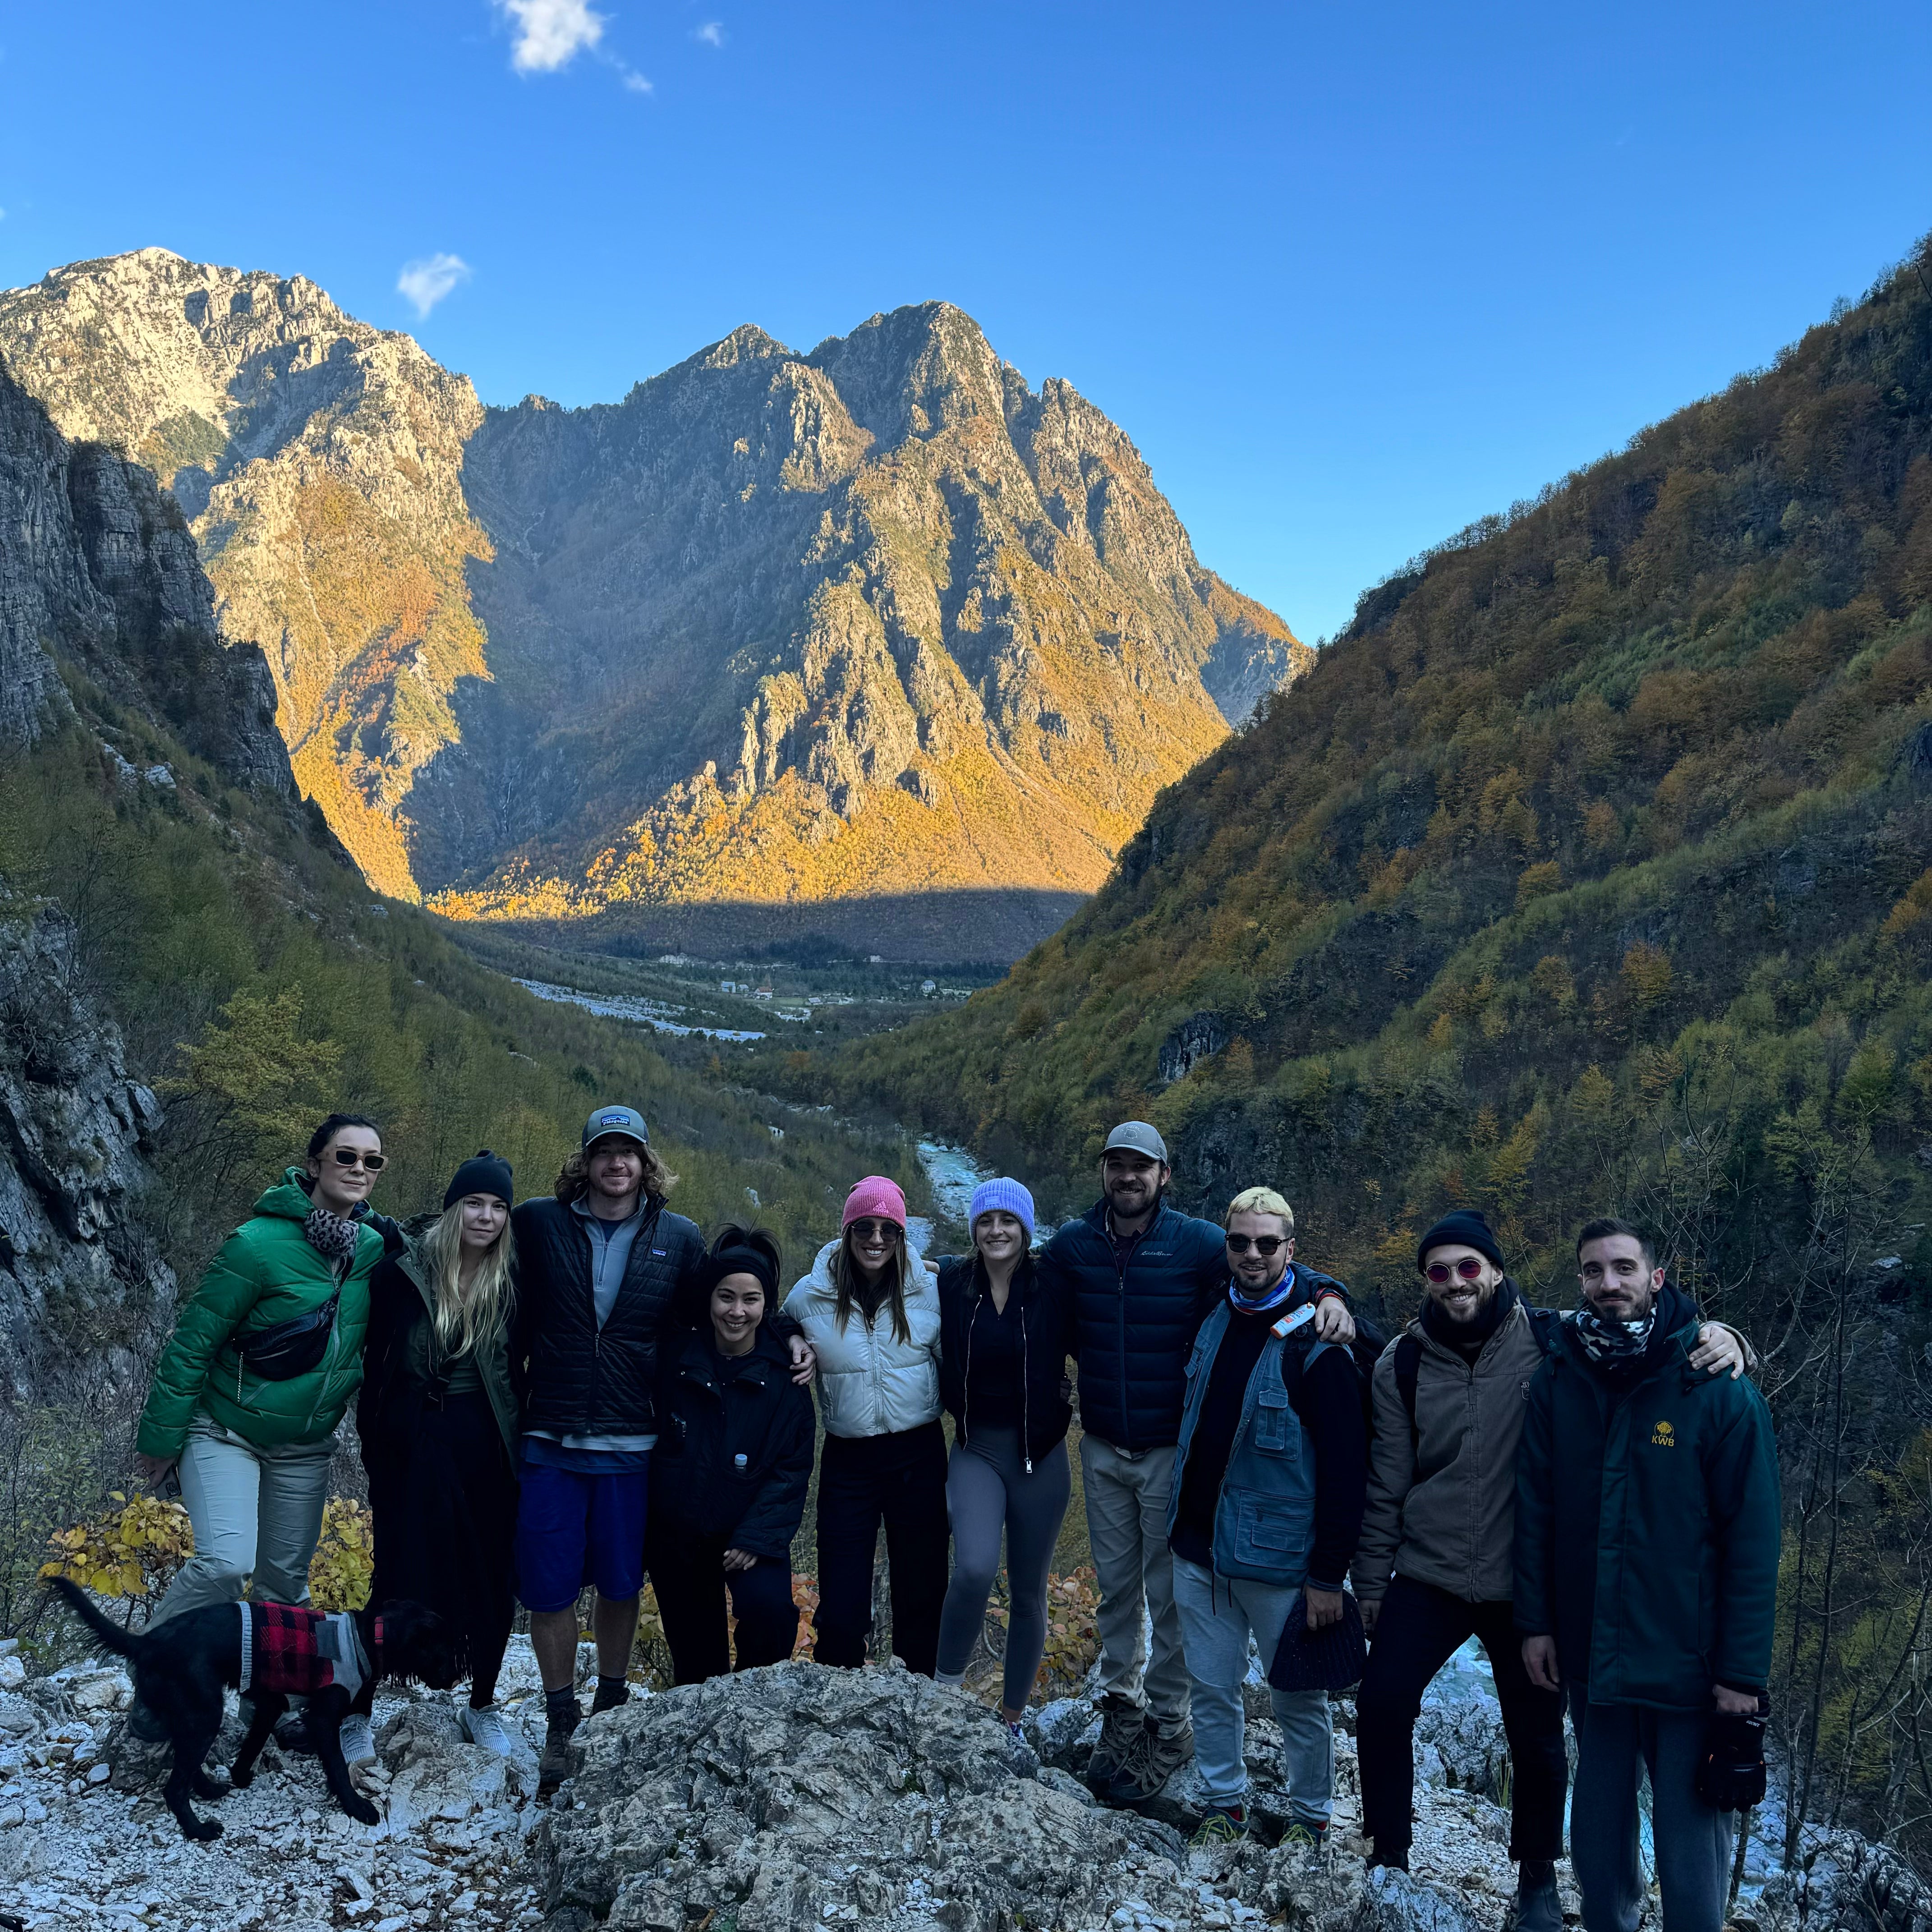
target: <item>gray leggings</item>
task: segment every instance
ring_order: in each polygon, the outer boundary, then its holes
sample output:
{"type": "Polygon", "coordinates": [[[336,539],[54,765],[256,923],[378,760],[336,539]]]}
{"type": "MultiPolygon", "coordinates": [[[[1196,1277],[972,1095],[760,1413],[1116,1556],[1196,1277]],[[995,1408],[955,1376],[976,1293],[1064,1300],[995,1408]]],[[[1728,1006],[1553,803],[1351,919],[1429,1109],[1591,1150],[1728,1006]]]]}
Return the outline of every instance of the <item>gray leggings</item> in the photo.
{"type": "Polygon", "coordinates": [[[941,1617],[938,1656],[938,1676],[956,1681],[964,1672],[983,1629],[986,1608],[998,1569],[1003,1528],[1006,1535],[1010,1604],[1004,1654],[1003,1702],[1010,1710],[1024,1708],[1045,1649],[1048,1568],[1070,1496],[1070,1469],[1064,1441],[1034,1460],[1032,1473],[1027,1474],[1017,1430],[976,1429],[968,1446],[956,1444],[951,1453],[946,1488],[954,1546],[954,1567],[941,1617]]]}

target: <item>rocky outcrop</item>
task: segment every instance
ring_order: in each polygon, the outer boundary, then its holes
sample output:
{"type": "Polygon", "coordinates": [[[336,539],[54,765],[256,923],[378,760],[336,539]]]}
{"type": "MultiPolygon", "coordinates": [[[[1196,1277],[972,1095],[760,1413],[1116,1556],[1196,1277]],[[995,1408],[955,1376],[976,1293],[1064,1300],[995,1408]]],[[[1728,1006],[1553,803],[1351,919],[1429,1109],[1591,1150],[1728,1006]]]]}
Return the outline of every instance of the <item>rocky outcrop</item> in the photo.
{"type": "Polygon", "coordinates": [[[275,728],[275,696],[266,664],[252,643],[224,647],[216,628],[214,593],[179,511],[148,471],[99,443],[70,444],[38,403],[0,364],[0,748],[32,743],[50,721],[71,710],[55,658],[64,657],[116,700],[147,711],[232,782],[295,796],[287,755],[275,728]]]}
{"type": "Polygon", "coordinates": [[[68,1354],[106,1357],[171,1300],[175,1282],[138,1218],[140,1198],[152,1178],[146,1155],[161,1116],[154,1094],[128,1075],[120,1032],[80,988],[74,930],[56,909],[29,915],[0,914],[0,1376],[16,1394],[26,1394],[68,1354]]]}
{"type": "Polygon", "coordinates": [[[991,890],[1031,892],[1050,926],[1068,893],[1092,890],[1152,798],[1312,657],[1277,619],[1212,576],[1126,436],[1064,381],[1031,388],[960,310],[941,303],[894,311],[802,354],[748,326],[609,406],[482,410],[466,380],[441,369],[407,338],[356,322],[310,283],[196,264],[152,249],[68,268],[0,298],[0,352],[70,435],[113,443],[163,480],[201,542],[227,634],[263,641],[296,774],[374,884],[463,916],[569,916],[655,907],[991,890]]]}

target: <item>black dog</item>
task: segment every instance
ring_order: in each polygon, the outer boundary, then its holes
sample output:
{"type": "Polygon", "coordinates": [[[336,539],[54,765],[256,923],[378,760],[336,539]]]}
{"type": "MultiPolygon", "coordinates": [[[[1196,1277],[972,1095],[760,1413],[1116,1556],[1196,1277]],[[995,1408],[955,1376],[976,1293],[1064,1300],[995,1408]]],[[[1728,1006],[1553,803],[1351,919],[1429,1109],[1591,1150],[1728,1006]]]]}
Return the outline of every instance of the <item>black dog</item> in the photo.
{"type": "MultiPolygon", "coordinates": [[[[224,1688],[239,1688],[242,1679],[243,1622],[236,1604],[213,1605],[180,1615],[149,1634],[134,1635],[113,1624],[72,1581],[62,1577],[53,1585],[105,1647],[130,1660],[138,1699],[168,1730],[174,1753],[164,1798],[188,1838],[206,1841],[220,1835],[220,1823],[196,1815],[188,1793],[214,1799],[224,1792],[202,1769],[222,1723],[224,1688]]],[[[398,1600],[354,1612],[355,1624],[373,1678],[409,1677],[437,1690],[449,1688],[458,1676],[458,1654],[448,1626],[438,1615],[412,1602],[398,1600]]],[[[351,1784],[338,1733],[352,1698],[340,1683],[331,1683],[308,1694],[305,1726],[335,1798],[344,1813],[365,1824],[376,1824],[381,1814],[351,1784]]],[[[289,1703],[286,1694],[257,1682],[249,1690],[254,1714],[230,1769],[231,1784],[244,1790],[251,1783],[256,1758],[289,1703]]],[[[258,1612],[287,1616],[278,1606],[260,1606],[258,1612]]]]}

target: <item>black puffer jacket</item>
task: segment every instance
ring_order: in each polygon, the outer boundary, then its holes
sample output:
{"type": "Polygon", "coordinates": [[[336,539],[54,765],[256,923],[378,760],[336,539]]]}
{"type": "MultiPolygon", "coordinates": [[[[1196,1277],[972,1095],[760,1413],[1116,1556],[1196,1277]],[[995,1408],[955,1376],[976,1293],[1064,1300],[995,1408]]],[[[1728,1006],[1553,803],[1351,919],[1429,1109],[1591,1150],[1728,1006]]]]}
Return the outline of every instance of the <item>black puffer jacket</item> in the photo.
{"type": "Polygon", "coordinates": [[[814,1459],[814,1416],[810,1392],[792,1382],[787,1344],[761,1324],[750,1355],[731,1363],[718,1354],[707,1335],[686,1333],[668,1346],[659,1401],[659,1439],[651,1473],[650,1537],[661,1550],[674,1547],[681,1536],[718,1540],[773,1562],[785,1562],[802,1521],[814,1459]]]}
{"type": "MultiPolygon", "coordinates": [[[[1042,1274],[1030,1253],[1015,1272],[1011,1292],[1019,1296],[1024,1351],[1024,1406],[1025,1453],[1030,1459],[1041,1456],[1067,1434],[1072,1413],[1066,1370],[1071,1333],[1065,1283],[1042,1274]]],[[[957,1440],[968,1442],[970,1418],[966,1388],[972,1318],[980,1296],[988,1291],[974,1256],[944,1258],[932,1264],[936,1269],[941,1318],[939,1377],[942,1402],[956,1420],[957,1440]]]]}
{"type": "Polygon", "coordinates": [[[524,1202],[512,1216],[518,1265],[518,1325],[512,1339],[512,1359],[524,1399],[524,1428],[556,1436],[642,1435],[654,1430],[661,1346],[689,1276],[704,1257],[704,1242],[696,1225],[651,1199],[634,1238],[616,1302],[600,1332],[591,1285],[590,1237],[573,1210],[551,1197],[524,1202]]]}
{"type": "Polygon", "coordinates": [[[1041,1270],[1066,1297],[1073,1320],[1082,1428],[1119,1449],[1137,1451],[1178,1443],[1186,1386],[1185,1368],[1202,1324],[1228,1278],[1223,1231],[1218,1225],[1188,1216],[1164,1204],[1122,1263],[1118,1261],[1102,1201],[1084,1216],[1062,1226],[1043,1252],[1041,1270]]]}

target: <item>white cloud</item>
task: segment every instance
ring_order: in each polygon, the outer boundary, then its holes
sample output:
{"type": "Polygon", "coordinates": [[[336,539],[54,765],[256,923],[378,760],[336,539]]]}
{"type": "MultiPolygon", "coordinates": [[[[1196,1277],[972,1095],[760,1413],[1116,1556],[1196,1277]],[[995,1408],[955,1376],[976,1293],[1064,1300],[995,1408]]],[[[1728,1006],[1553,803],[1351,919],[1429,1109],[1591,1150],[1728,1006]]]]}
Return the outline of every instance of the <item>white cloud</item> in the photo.
{"type": "Polygon", "coordinates": [[[602,38],[607,17],[594,10],[586,0],[496,0],[501,11],[514,23],[516,38],[512,52],[512,67],[520,74],[550,73],[562,70],[580,52],[596,47],[602,38]]]}
{"type": "Polygon", "coordinates": [[[473,271],[458,255],[440,252],[406,263],[400,274],[396,289],[415,306],[418,319],[426,318],[434,307],[460,284],[471,279],[473,271]]]}
{"type": "Polygon", "coordinates": [[[694,30],[692,37],[694,40],[714,48],[722,48],[724,44],[725,36],[722,22],[714,20],[704,24],[694,30]]]}
{"type": "Polygon", "coordinates": [[[626,67],[620,67],[623,86],[627,90],[640,94],[648,94],[653,92],[653,83],[644,75],[626,67]]]}

